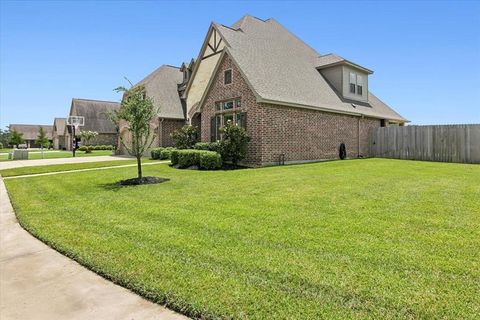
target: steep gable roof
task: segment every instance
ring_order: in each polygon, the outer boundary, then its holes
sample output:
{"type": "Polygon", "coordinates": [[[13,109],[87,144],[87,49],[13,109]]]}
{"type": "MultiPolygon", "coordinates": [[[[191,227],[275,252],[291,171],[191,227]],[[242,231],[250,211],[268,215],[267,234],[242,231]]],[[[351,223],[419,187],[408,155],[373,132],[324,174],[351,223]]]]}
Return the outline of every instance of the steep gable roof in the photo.
{"type": "Polygon", "coordinates": [[[56,118],[54,119],[53,130],[55,130],[57,133],[57,135],[63,135],[65,131],[66,122],[66,118],[56,118]]]}
{"type": "Polygon", "coordinates": [[[134,86],[144,85],[147,96],[152,98],[155,106],[159,108],[159,117],[178,119],[184,119],[184,113],[180,97],[178,91],[178,85],[183,82],[183,73],[176,67],[166,65],[162,65],[134,86]]]}
{"type": "Polygon", "coordinates": [[[28,140],[36,140],[39,132],[40,127],[43,127],[48,138],[52,139],[53,126],[49,125],[24,124],[10,124],[9,128],[11,132],[12,131],[16,131],[23,134],[23,139],[28,140]]]}
{"type": "Polygon", "coordinates": [[[231,27],[215,23],[213,24],[227,44],[225,50],[237,65],[256,96],[258,102],[267,102],[351,114],[363,115],[400,121],[407,121],[376,97],[371,100],[367,106],[357,107],[348,101],[344,101],[332,88],[316,68],[321,55],[294,35],[273,19],[262,20],[251,16],[245,16],[231,27]]]}
{"type": "Polygon", "coordinates": [[[99,133],[117,133],[117,129],[115,125],[108,116],[108,113],[114,110],[118,110],[121,105],[117,102],[93,100],[73,98],[71,103],[70,116],[85,116],[85,125],[79,129],[83,131],[95,131],[99,133]]]}

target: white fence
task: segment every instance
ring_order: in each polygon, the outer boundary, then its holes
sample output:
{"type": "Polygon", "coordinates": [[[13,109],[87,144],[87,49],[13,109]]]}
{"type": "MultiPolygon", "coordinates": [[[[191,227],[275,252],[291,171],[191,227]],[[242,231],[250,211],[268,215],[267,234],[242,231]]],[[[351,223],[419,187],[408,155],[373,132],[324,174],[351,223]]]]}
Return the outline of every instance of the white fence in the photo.
{"type": "Polygon", "coordinates": [[[447,162],[472,163],[480,163],[480,124],[473,124],[471,125],[439,125],[417,126],[394,126],[378,128],[372,133],[370,145],[370,152],[372,156],[376,157],[447,162]]]}

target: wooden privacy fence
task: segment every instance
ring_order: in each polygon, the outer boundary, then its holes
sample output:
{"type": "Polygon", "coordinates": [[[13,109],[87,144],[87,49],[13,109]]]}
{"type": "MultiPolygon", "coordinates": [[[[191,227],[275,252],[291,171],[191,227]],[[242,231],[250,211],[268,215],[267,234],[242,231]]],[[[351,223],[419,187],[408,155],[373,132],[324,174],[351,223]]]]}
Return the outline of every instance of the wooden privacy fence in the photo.
{"type": "Polygon", "coordinates": [[[394,126],[378,128],[373,131],[370,141],[370,152],[372,156],[377,157],[448,162],[473,163],[480,163],[480,124],[474,124],[470,125],[439,125],[417,126],[394,126]]]}

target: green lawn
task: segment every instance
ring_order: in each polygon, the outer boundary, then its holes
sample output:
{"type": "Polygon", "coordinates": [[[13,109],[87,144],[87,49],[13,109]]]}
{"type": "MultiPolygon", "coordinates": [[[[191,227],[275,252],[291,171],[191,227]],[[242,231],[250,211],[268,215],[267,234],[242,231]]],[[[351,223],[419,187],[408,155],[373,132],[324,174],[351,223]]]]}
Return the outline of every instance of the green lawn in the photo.
{"type": "Polygon", "coordinates": [[[10,148],[0,148],[0,153],[7,153],[12,151],[14,149],[10,148]]]}
{"type": "MultiPolygon", "coordinates": [[[[50,152],[44,151],[44,159],[61,158],[69,158],[73,156],[71,151],[48,151],[50,152]]],[[[82,151],[76,151],[76,157],[97,156],[112,155],[112,150],[96,150],[91,153],[86,153],[82,151]]],[[[38,159],[42,159],[42,155],[41,152],[36,150],[37,151],[29,151],[29,160],[38,159]]],[[[0,161],[8,161],[8,153],[0,154],[0,161]]]]}
{"type": "Polygon", "coordinates": [[[380,159],[366,159],[255,169],[210,172],[172,169],[166,165],[144,166],[145,174],[170,178],[171,181],[157,185],[117,188],[113,182],[135,176],[135,167],[40,177],[5,180],[21,224],[36,236],[100,274],[151,299],[190,316],[209,318],[290,319],[379,319],[408,318],[476,319],[480,311],[480,166],[380,159]]]}
{"type": "MultiPolygon", "coordinates": [[[[120,166],[128,164],[135,164],[136,160],[127,159],[123,160],[118,160],[95,162],[65,164],[47,165],[43,166],[21,167],[17,168],[0,170],[0,175],[3,177],[19,176],[24,175],[36,174],[53,172],[66,171],[70,171],[74,170],[95,168],[115,166],[120,166]]],[[[141,161],[144,163],[152,161],[146,159],[141,161]]]]}

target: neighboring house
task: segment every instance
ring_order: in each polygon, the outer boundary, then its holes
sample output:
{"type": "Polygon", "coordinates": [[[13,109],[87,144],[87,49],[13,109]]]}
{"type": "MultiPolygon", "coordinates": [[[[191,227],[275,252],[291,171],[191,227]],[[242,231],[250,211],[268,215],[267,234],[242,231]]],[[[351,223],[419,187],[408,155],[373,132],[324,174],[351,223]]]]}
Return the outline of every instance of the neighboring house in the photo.
{"type": "MultiPolygon", "coordinates": [[[[95,138],[90,140],[88,144],[95,145],[112,145],[117,146],[118,138],[118,129],[114,123],[110,119],[108,115],[111,111],[119,109],[120,104],[116,102],[84,99],[78,99],[74,98],[72,101],[69,116],[82,116],[85,118],[83,127],[79,127],[79,131],[96,131],[98,134],[95,138]]],[[[72,136],[72,130],[71,126],[67,125],[65,127],[65,144],[67,150],[71,150],[73,145],[72,136]]],[[[78,135],[78,131],[74,133],[78,135]]]]}
{"type": "MultiPolygon", "coordinates": [[[[152,120],[151,127],[156,136],[155,140],[151,147],[168,146],[172,146],[174,143],[170,135],[174,131],[182,127],[186,123],[185,116],[186,109],[184,100],[179,97],[185,88],[194,63],[193,60],[188,64],[183,64],[181,68],[165,65],[161,66],[134,86],[143,86],[145,92],[147,96],[153,99],[154,106],[158,109],[158,115],[152,120]]],[[[130,136],[127,124],[123,122],[120,126],[120,135],[123,141],[128,145],[130,142],[130,136]]],[[[120,142],[119,147],[120,153],[126,153],[122,144],[120,142]]]]}
{"type": "Polygon", "coordinates": [[[215,141],[221,138],[220,128],[229,120],[244,127],[251,138],[245,163],[253,166],[273,164],[283,160],[287,162],[300,162],[339,158],[339,145],[345,143],[348,158],[369,156],[369,136],[373,129],[391,124],[402,125],[407,121],[369,91],[368,80],[373,71],[333,54],[321,55],[298,38],[273,19],[263,20],[250,16],[246,16],[230,27],[212,22],[197,59],[189,82],[182,97],[186,100],[188,122],[200,126],[202,142],[215,141]]]}
{"type": "Polygon", "coordinates": [[[65,133],[66,119],[67,118],[55,118],[54,120],[52,136],[53,144],[53,148],[58,150],[62,150],[66,149],[65,133]]]}
{"type": "Polygon", "coordinates": [[[40,127],[44,127],[43,128],[51,143],[52,141],[52,136],[53,126],[47,125],[43,125],[21,124],[10,124],[9,129],[11,131],[16,131],[23,134],[23,138],[28,148],[40,148],[40,146],[36,144],[35,140],[36,141],[38,137],[40,127]]]}

